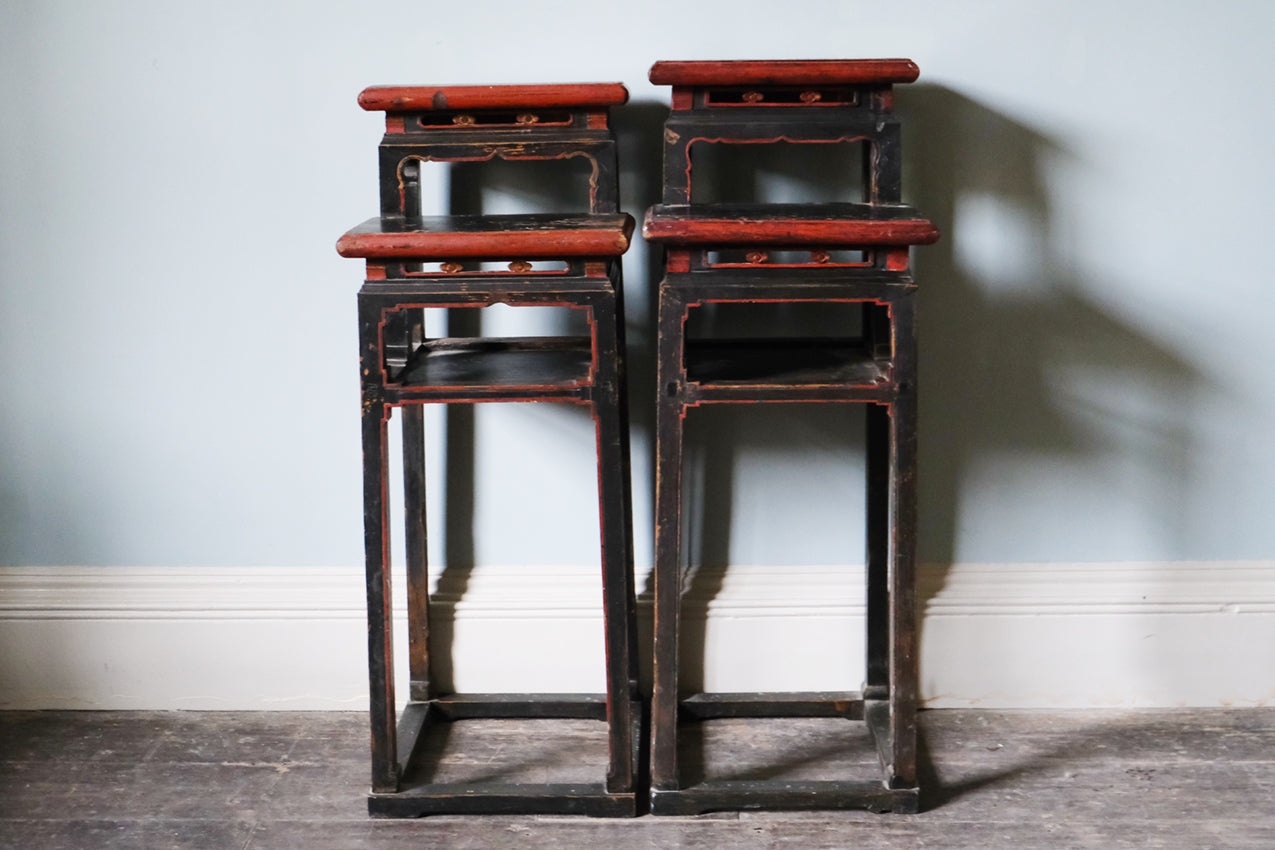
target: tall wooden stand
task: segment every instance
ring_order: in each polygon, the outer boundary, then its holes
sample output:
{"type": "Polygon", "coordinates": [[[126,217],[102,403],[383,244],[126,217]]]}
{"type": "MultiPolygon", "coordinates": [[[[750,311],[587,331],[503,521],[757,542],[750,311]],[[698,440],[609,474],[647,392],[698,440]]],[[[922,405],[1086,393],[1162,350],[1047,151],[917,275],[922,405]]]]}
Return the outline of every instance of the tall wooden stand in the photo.
{"type": "Polygon", "coordinates": [[[908,60],[766,62],[658,62],[650,71],[652,83],[672,86],[672,111],[664,131],[664,202],[648,210],[643,235],[665,246],[665,275],[659,287],[654,689],[652,712],[652,811],[658,814],[687,814],[718,809],[860,808],[909,812],[918,809],[915,714],[917,706],[916,623],[914,590],[916,419],[915,285],[908,269],[909,245],[931,243],[939,236],[933,225],[900,203],[900,138],[891,85],[916,79],[917,67],[908,60]],[[701,404],[848,402],[867,406],[866,681],[860,693],[681,693],[678,671],[681,600],[683,430],[688,411],[701,404]],[[879,755],[880,777],[807,781],[687,781],[679,767],[679,731],[688,723],[739,717],[835,717],[866,725],[879,755]],[[779,142],[865,144],[864,197],[831,204],[704,204],[692,197],[692,147],[699,144],[771,144],[779,142]],[[688,317],[692,308],[724,303],[771,305],[814,303],[861,305],[862,329],[827,338],[703,340],[687,337],[688,317]]]}
{"type": "Polygon", "coordinates": [[[370,88],[358,98],[364,109],[385,111],[387,131],[380,146],[381,214],[345,234],[337,244],[340,254],[367,260],[367,278],[359,294],[372,764],[371,813],[392,816],[485,812],[634,816],[641,715],[636,688],[635,618],[620,256],[628,247],[634,220],[618,211],[615,146],[606,110],[628,97],[620,84],[593,85],[370,88]],[[596,424],[606,656],[606,694],[469,694],[440,692],[434,673],[429,624],[429,582],[425,547],[424,403],[555,402],[587,406],[596,424]],[[434,781],[423,741],[434,728],[458,720],[561,717],[605,722],[610,756],[593,784],[546,784],[434,781]],[[589,213],[571,215],[421,216],[418,171],[424,162],[558,159],[583,156],[591,165],[589,213]],[[387,484],[387,422],[396,408],[403,417],[408,623],[411,693],[399,713],[394,690],[387,484]],[[589,336],[504,338],[452,335],[431,339],[425,333],[426,310],[494,305],[567,307],[585,313],[589,336]]]}

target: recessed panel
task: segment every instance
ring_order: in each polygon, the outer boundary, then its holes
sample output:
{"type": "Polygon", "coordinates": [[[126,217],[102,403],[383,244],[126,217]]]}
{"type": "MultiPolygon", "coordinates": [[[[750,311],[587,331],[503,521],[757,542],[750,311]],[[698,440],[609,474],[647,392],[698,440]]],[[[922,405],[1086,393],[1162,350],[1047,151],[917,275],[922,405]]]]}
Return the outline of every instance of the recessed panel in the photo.
{"type": "Polygon", "coordinates": [[[487,161],[452,163],[449,168],[451,214],[494,215],[542,213],[581,213],[590,211],[590,185],[594,172],[594,160],[582,155],[558,159],[508,159],[494,158],[487,161]]]}
{"type": "Polygon", "coordinates": [[[710,302],[689,308],[686,329],[687,339],[784,338],[858,338],[862,327],[863,302],[834,302],[822,301],[800,302],[761,302],[710,302]]]}
{"type": "Polygon", "coordinates": [[[864,173],[868,152],[867,142],[813,142],[733,143],[698,141],[691,145],[691,202],[696,203],[825,203],[866,201],[864,173]]]}

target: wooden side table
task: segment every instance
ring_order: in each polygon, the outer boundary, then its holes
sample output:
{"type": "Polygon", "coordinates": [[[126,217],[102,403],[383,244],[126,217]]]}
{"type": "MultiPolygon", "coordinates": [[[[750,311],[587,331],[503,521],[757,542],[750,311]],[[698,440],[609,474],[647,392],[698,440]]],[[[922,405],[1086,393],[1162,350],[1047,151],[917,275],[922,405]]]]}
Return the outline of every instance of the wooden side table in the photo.
{"type": "Polygon", "coordinates": [[[365,109],[385,111],[387,131],[380,146],[381,214],[348,232],[336,244],[341,256],[366,259],[368,275],[359,295],[372,765],[371,814],[392,816],[482,812],[635,815],[641,714],[636,687],[636,640],[620,255],[628,248],[634,220],[618,210],[615,145],[607,120],[607,108],[628,98],[621,84],[550,86],[378,87],[365,90],[358,100],[365,109]],[[429,581],[425,550],[424,403],[555,402],[587,406],[596,424],[606,658],[606,694],[473,694],[440,692],[433,672],[429,636],[429,581]],[[605,722],[610,756],[594,783],[435,782],[422,745],[431,730],[456,720],[561,717],[605,722]],[[421,163],[559,159],[583,156],[591,165],[589,212],[572,214],[421,216],[418,183],[421,163]],[[411,692],[401,715],[396,708],[391,644],[392,619],[387,492],[387,422],[397,408],[403,417],[408,623],[411,692]],[[557,305],[585,313],[586,336],[499,338],[475,336],[426,337],[425,313],[430,310],[497,305],[557,305]]]}
{"type": "Polygon", "coordinates": [[[659,62],[650,71],[651,82],[673,86],[672,110],[665,129],[664,202],[648,210],[643,234],[665,246],[665,276],[659,286],[654,691],[652,710],[652,812],[659,814],[688,814],[717,809],[850,808],[917,811],[916,743],[917,673],[914,581],[916,416],[915,284],[909,272],[909,246],[937,240],[936,228],[900,202],[900,138],[891,85],[916,79],[917,67],[906,59],[810,62],[659,62]],[[866,522],[867,673],[862,693],[680,693],[678,669],[681,598],[683,429],[687,411],[701,404],[849,402],[866,406],[867,499],[866,522]],[[680,767],[679,731],[685,723],[740,717],[834,717],[865,724],[879,754],[880,776],[809,781],[687,779],[680,767]],[[704,204],[692,197],[692,146],[699,144],[772,144],[780,142],[865,143],[863,197],[830,204],[704,204]],[[707,304],[859,304],[863,328],[832,337],[696,339],[687,334],[689,311],[707,304]]]}

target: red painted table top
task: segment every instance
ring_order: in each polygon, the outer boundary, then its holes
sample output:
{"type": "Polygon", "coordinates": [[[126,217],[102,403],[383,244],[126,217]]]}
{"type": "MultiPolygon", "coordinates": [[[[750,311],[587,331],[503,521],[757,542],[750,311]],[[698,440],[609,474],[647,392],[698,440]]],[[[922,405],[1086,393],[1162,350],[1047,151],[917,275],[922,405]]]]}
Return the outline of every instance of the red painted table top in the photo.
{"type": "Polygon", "coordinates": [[[470,110],[480,109],[569,108],[604,107],[627,102],[629,93],[621,83],[591,83],[582,84],[506,85],[476,86],[374,86],[363,89],[358,98],[359,105],[369,111],[470,110]]]}
{"type": "Polygon", "coordinates": [[[813,205],[655,205],[647,211],[642,233],[648,241],[683,245],[700,244],[728,244],[849,246],[868,245],[896,246],[931,244],[939,238],[938,230],[931,222],[918,216],[912,207],[900,205],[843,204],[813,205]]]}
{"type": "Polygon", "coordinates": [[[846,60],[680,61],[657,61],[650,70],[649,79],[652,84],[695,87],[712,86],[821,85],[847,85],[908,83],[918,78],[918,66],[909,59],[854,59],[846,60]]]}
{"type": "Polygon", "coordinates": [[[337,251],[343,257],[375,259],[514,259],[618,256],[627,250],[634,225],[634,219],[627,214],[593,215],[530,214],[520,215],[403,217],[383,216],[370,219],[346,233],[337,242],[337,251]]]}

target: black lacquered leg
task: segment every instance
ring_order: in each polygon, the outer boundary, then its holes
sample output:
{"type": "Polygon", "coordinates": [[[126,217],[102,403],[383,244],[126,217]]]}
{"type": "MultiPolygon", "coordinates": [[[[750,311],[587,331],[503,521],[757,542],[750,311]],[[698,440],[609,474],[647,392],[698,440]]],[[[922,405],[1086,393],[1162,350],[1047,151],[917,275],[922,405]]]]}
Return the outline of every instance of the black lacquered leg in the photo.
{"type": "Polygon", "coordinates": [[[863,695],[868,699],[883,699],[888,695],[890,654],[889,617],[890,596],[889,589],[890,525],[889,521],[890,481],[890,413],[887,405],[867,404],[866,409],[866,555],[865,565],[866,585],[866,676],[863,695]]]}
{"type": "Polygon", "coordinates": [[[655,609],[654,688],[652,710],[652,789],[674,790],[679,787],[677,752],[678,710],[678,643],[681,585],[681,545],[680,541],[684,410],[681,398],[684,305],[663,284],[660,292],[657,372],[659,393],[656,423],[655,609]]]}
{"type": "Polygon", "coordinates": [[[598,444],[599,483],[606,652],[607,703],[610,755],[606,789],[614,794],[632,792],[634,787],[633,699],[635,683],[632,676],[633,618],[631,526],[629,507],[629,461],[624,412],[624,386],[615,301],[601,298],[595,309],[597,372],[593,402],[598,444]]]}
{"type": "Polygon", "coordinates": [[[881,123],[871,148],[868,185],[869,203],[898,204],[901,199],[901,168],[902,145],[900,124],[895,120],[888,120],[881,123]]]}
{"type": "Polygon", "coordinates": [[[618,158],[615,142],[611,141],[596,150],[593,159],[595,171],[591,183],[590,211],[597,214],[615,213],[619,211],[618,184],[618,158]]]}
{"type": "Polygon", "coordinates": [[[917,436],[916,353],[914,299],[908,295],[895,303],[896,371],[897,394],[890,416],[891,465],[892,469],[891,507],[890,598],[891,603],[890,722],[893,756],[892,785],[897,788],[916,787],[916,713],[918,705],[918,673],[915,583],[916,563],[916,470],[917,436]]]}
{"type": "Polygon", "coordinates": [[[421,701],[430,699],[432,681],[429,650],[429,583],[427,541],[423,406],[407,405],[401,409],[402,420],[405,530],[407,583],[406,588],[408,615],[410,686],[410,700],[421,701]]]}
{"type": "Polygon", "coordinates": [[[368,616],[369,677],[372,735],[372,788],[377,791],[395,791],[398,786],[394,681],[392,667],[392,600],[390,582],[386,474],[388,457],[386,420],[387,408],[382,404],[365,402],[363,418],[365,533],[368,616]]]}
{"type": "Polygon", "coordinates": [[[689,168],[690,146],[686,141],[675,136],[671,137],[666,132],[663,159],[663,204],[685,204],[690,202],[690,183],[689,168]]]}
{"type": "Polygon", "coordinates": [[[360,298],[360,369],[363,389],[362,428],[364,494],[364,531],[367,597],[372,766],[372,786],[374,791],[395,791],[399,787],[396,745],[396,710],[393,675],[392,618],[387,478],[388,458],[387,424],[390,408],[383,402],[381,394],[382,355],[378,326],[381,313],[374,299],[360,298]]]}

